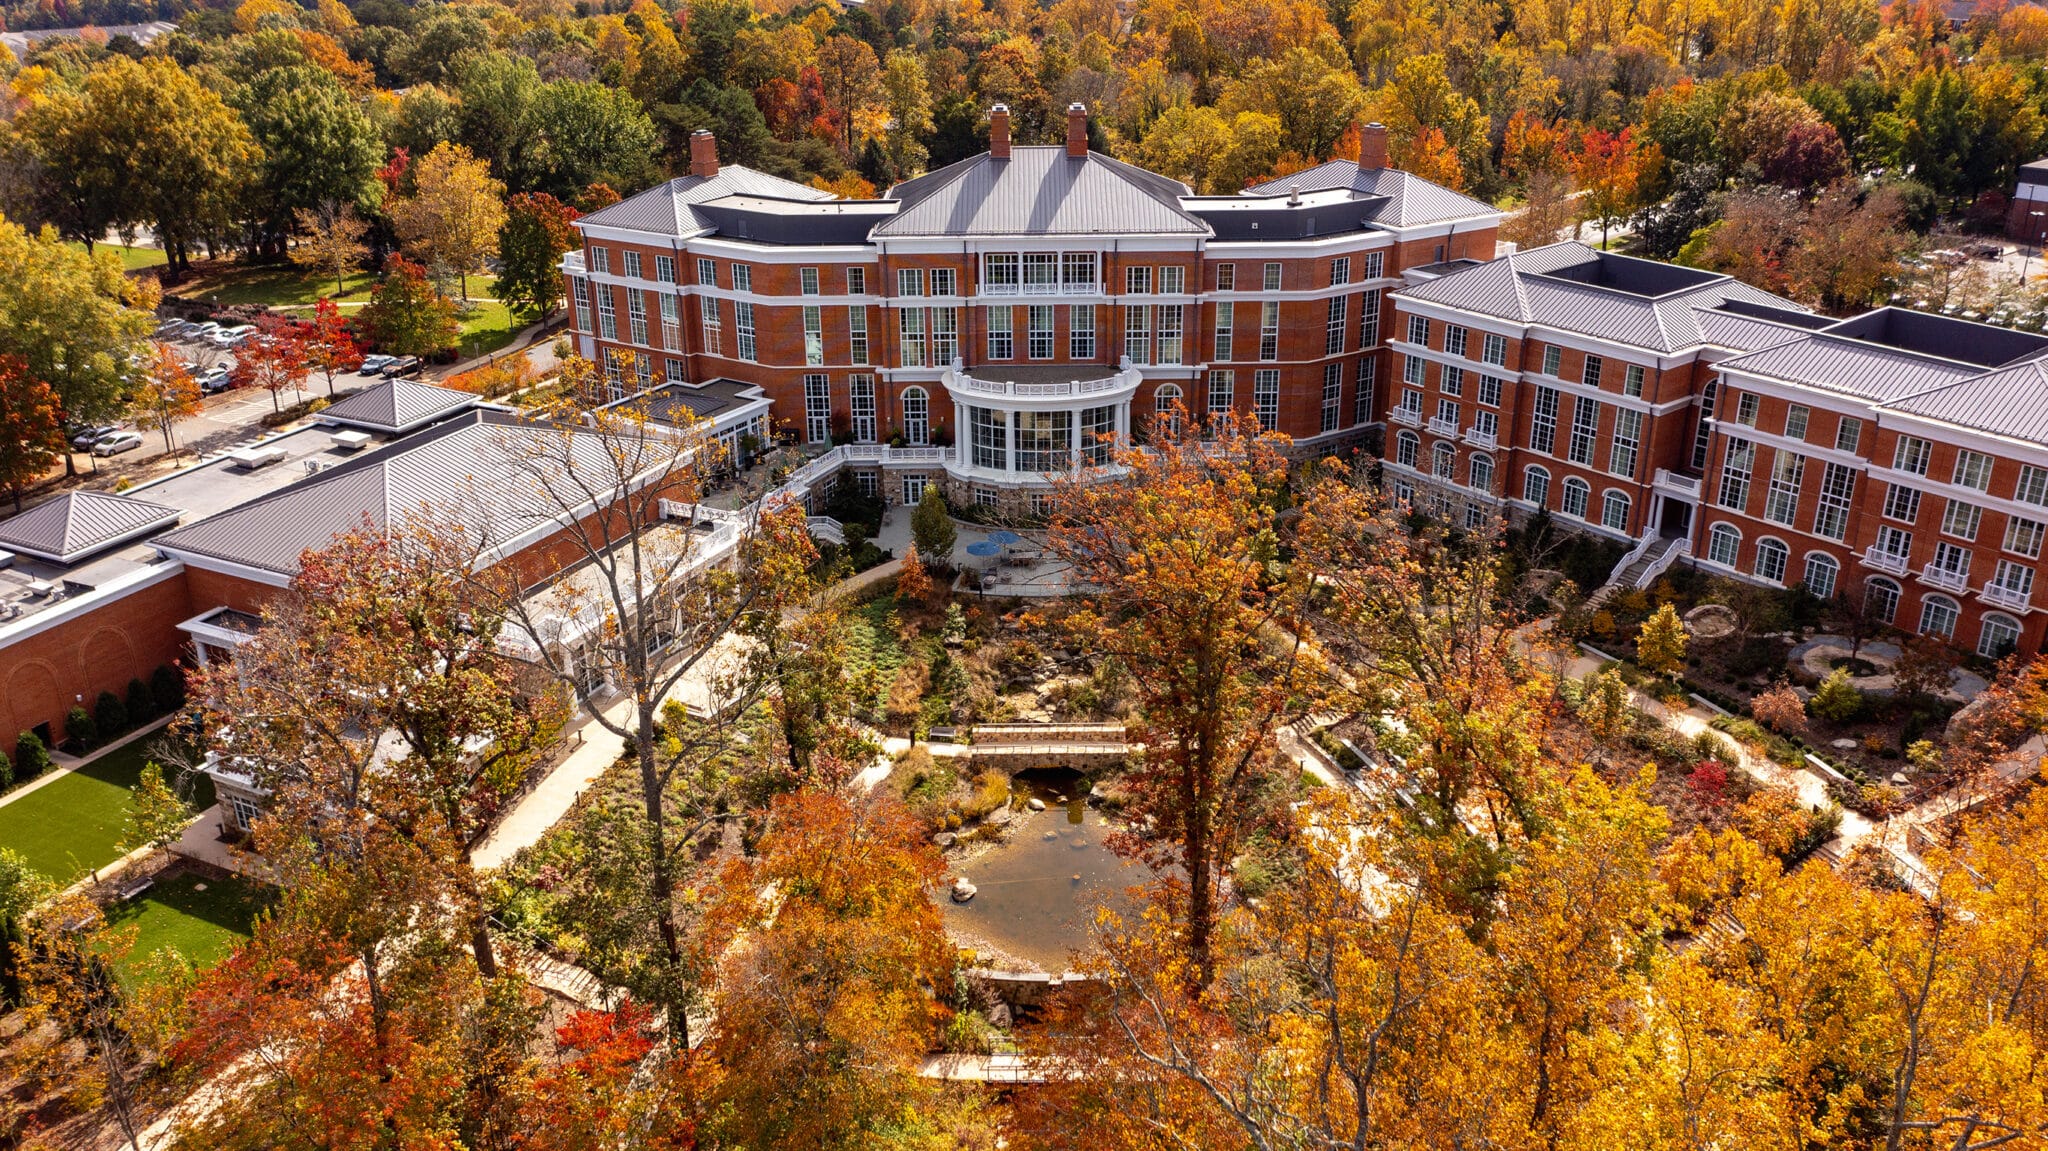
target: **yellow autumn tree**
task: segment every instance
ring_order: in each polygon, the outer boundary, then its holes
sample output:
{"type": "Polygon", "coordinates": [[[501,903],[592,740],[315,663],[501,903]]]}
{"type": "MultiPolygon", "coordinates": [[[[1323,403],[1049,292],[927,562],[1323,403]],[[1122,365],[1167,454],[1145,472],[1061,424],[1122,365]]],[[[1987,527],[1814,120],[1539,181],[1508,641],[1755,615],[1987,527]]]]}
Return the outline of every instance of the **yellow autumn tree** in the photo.
{"type": "Polygon", "coordinates": [[[468,300],[467,275],[484,269],[486,259],[497,253],[499,233],[505,223],[504,185],[490,175],[487,162],[475,157],[467,147],[443,141],[411,168],[413,193],[391,203],[390,213],[403,244],[422,262],[460,276],[463,300],[468,300]]]}

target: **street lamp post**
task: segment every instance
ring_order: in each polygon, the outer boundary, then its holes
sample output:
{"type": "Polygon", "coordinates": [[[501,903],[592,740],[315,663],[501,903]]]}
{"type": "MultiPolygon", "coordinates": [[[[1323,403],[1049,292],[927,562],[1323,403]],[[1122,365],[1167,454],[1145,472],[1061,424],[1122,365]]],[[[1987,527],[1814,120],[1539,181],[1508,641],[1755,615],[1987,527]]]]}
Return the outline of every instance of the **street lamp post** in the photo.
{"type": "MultiPolygon", "coordinates": [[[[2033,234],[2032,238],[2035,244],[2040,245],[2042,238],[2042,226],[2040,222],[2044,215],[2048,215],[2044,210],[2030,210],[2029,215],[2034,222],[2031,230],[2033,234]]],[[[2031,255],[2031,249],[2023,247],[2023,260],[2021,276],[2021,285],[2023,290],[2026,277],[2027,262],[2031,255]]]]}

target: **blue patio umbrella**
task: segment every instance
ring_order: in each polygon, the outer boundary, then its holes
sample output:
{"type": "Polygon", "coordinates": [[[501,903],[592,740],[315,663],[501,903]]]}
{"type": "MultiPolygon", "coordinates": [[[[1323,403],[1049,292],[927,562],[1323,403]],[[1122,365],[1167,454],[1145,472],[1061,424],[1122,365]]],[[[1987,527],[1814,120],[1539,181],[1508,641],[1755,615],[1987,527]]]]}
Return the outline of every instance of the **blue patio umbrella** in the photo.
{"type": "Polygon", "coordinates": [[[1007,530],[999,530],[988,534],[987,542],[1000,546],[1005,546],[1017,544],[1023,542],[1023,537],[1017,533],[1007,530]]]}
{"type": "Polygon", "coordinates": [[[991,541],[983,541],[974,543],[968,545],[966,550],[969,555],[980,557],[993,557],[1001,554],[1001,545],[991,541]]]}

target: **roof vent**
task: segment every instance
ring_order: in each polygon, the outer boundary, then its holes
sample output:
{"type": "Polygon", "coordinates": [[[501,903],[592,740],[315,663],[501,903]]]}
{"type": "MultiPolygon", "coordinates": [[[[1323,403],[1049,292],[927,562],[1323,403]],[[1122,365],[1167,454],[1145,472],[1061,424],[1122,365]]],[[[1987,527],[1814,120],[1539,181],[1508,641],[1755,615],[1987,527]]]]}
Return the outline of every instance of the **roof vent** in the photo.
{"type": "Polygon", "coordinates": [[[1297,183],[1289,186],[1289,193],[1288,204],[1291,206],[1297,206],[1301,204],[1300,187],[1297,183]]]}

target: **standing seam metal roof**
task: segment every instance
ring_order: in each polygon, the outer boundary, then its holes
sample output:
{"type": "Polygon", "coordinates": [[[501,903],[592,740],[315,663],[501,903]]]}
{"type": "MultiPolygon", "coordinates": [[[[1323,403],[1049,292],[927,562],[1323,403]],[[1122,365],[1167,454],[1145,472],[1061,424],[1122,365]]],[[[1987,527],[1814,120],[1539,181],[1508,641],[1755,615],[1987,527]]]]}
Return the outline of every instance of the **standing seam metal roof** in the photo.
{"type": "Polygon", "coordinates": [[[121,541],[174,521],[181,513],[175,508],[113,493],[79,490],[65,493],[0,523],[0,547],[67,565],[121,541]]]}
{"type": "Polygon", "coordinates": [[[1209,226],[1183,209],[1178,198],[1188,192],[1184,185],[1092,152],[1080,160],[1068,156],[1062,146],[1015,146],[1007,160],[983,154],[891,189],[890,198],[904,202],[904,209],[872,230],[875,238],[998,235],[1180,234],[1206,236],[1209,226]]]}
{"type": "Polygon", "coordinates": [[[391,379],[349,396],[319,413],[323,420],[387,431],[401,431],[476,404],[479,398],[472,393],[411,380],[391,379]]]}
{"type": "Polygon", "coordinates": [[[1901,398],[1886,405],[1887,409],[1938,420],[1966,428],[2040,444],[2048,444],[2048,365],[2038,359],[1994,370],[1958,383],[1901,398]]]}
{"type": "Polygon", "coordinates": [[[1384,204],[1376,206],[1371,215],[1373,222],[1387,226],[1413,226],[1498,213],[1496,207],[1397,168],[1362,169],[1355,160],[1334,159],[1317,166],[1251,187],[1248,192],[1265,195],[1282,195],[1297,187],[1303,194],[1338,188],[1347,189],[1361,197],[1387,197],[1384,204]]]}
{"type": "Polygon", "coordinates": [[[679,236],[691,235],[715,228],[714,221],[693,209],[696,204],[737,194],[821,202],[835,199],[830,193],[741,166],[723,167],[715,177],[684,176],[671,179],[581,218],[578,223],[679,236]]]}

